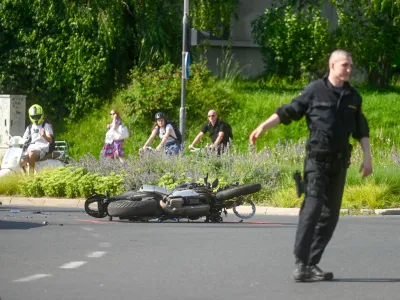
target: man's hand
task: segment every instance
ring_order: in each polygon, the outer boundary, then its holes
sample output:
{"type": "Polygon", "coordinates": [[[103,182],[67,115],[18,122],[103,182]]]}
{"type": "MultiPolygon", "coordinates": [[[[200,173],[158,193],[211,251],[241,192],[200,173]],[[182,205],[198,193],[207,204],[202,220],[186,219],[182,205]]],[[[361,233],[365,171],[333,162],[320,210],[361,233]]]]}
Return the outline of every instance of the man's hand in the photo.
{"type": "Polygon", "coordinates": [[[373,169],[372,166],[372,162],[370,158],[364,158],[359,170],[360,174],[362,171],[362,178],[364,178],[368,176],[372,173],[373,169]]]}
{"type": "Polygon", "coordinates": [[[163,147],[163,145],[161,144],[157,146],[156,149],[158,151],[162,151],[163,147]]]}
{"type": "Polygon", "coordinates": [[[45,129],[43,128],[42,127],[40,132],[41,136],[45,136],[45,129]]]}
{"type": "Polygon", "coordinates": [[[256,128],[251,134],[249,138],[249,141],[250,145],[254,145],[256,141],[261,135],[263,131],[262,126],[261,128],[260,126],[256,128]]]}
{"type": "Polygon", "coordinates": [[[195,149],[194,148],[194,146],[192,144],[188,146],[189,150],[195,149]]]}
{"type": "Polygon", "coordinates": [[[280,119],[278,115],[275,113],[268,118],[268,119],[262,123],[253,131],[249,137],[249,141],[250,145],[254,145],[256,141],[261,135],[264,131],[266,131],[279,124],[280,123],[280,119]]]}

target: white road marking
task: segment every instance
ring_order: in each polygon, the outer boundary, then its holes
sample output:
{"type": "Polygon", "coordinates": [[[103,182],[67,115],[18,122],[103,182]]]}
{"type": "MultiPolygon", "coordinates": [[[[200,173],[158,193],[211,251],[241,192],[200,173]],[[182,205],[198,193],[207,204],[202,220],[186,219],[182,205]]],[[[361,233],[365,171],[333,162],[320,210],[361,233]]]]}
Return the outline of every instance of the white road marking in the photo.
{"type": "Polygon", "coordinates": [[[60,268],[65,269],[70,269],[77,268],[87,263],[86,261],[73,261],[75,262],[70,262],[65,264],[61,266],[60,267],[60,268]]]}
{"type": "Polygon", "coordinates": [[[13,282],[27,282],[43,278],[48,277],[53,275],[50,274],[34,274],[36,275],[29,276],[27,277],[14,280],[13,282]]]}
{"type": "Polygon", "coordinates": [[[96,251],[98,252],[93,252],[86,255],[89,258],[99,258],[106,254],[108,252],[102,251],[96,251]]]}
{"type": "Polygon", "coordinates": [[[108,242],[103,242],[98,244],[100,248],[101,247],[107,248],[112,246],[112,244],[108,242]]]}
{"type": "Polygon", "coordinates": [[[96,233],[91,234],[92,236],[97,238],[100,237],[101,237],[101,235],[96,233]]]}
{"type": "Polygon", "coordinates": [[[95,229],[88,227],[81,227],[81,229],[88,231],[92,231],[95,229]]]}

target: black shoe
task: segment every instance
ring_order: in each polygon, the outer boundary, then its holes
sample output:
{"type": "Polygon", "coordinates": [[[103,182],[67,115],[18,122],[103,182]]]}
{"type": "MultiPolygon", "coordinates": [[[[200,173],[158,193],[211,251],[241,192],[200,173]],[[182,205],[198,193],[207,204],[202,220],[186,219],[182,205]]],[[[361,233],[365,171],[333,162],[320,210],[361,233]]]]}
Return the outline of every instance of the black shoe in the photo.
{"type": "Polygon", "coordinates": [[[296,282],[302,282],[306,281],[307,277],[307,265],[300,261],[296,262],[296,264],[297,267],[293,273],[293,277],[296,282]]]}
{"type": "Polygon", "coordinates": [[[333,273],[331,272],[325,272],[322,270],[316,265],[311,265],[308,267],[307,278],[308,280],[315,281],[328,281],[333,279],[334,277],[333,273]]]}

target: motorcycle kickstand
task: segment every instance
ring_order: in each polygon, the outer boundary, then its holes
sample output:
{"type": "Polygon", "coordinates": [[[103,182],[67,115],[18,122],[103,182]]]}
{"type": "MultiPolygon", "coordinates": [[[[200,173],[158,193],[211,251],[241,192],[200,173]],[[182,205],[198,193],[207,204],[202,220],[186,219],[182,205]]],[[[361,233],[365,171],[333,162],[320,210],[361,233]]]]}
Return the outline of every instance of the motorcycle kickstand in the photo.
{"type": "Polygon", "coordinates": [[[108,218],[109,221],[112,221],[113,219],[112,215],[111,217],[110,215],[108,218]]]}

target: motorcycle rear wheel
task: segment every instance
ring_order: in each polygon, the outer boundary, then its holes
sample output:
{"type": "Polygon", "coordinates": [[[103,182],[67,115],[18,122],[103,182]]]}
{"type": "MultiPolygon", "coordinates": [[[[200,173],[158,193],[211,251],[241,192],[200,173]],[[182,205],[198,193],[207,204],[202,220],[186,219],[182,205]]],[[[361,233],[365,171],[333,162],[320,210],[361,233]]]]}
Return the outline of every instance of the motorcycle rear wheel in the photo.
{"type": "Polygon", "coordinates": [[[145,217],[154,216],[156,219],[157,213],[158,202],[154,199],[149,199],[144,201],[140,201],[122,200],[110,202],[107,209],[110,216],[117,217],[123,217],[127,218],[136,217],[145,217]]]}
{"type": "Polygon", "coordinates": [[[261,184],[257,183],[252,183],[254,184],[244,184],[236,186],[233,186],[225,190],[221,191],[216,194],[216,199],[220,201],[223,201],[250,194],[257,192],[261,190],[261,184]]]}

